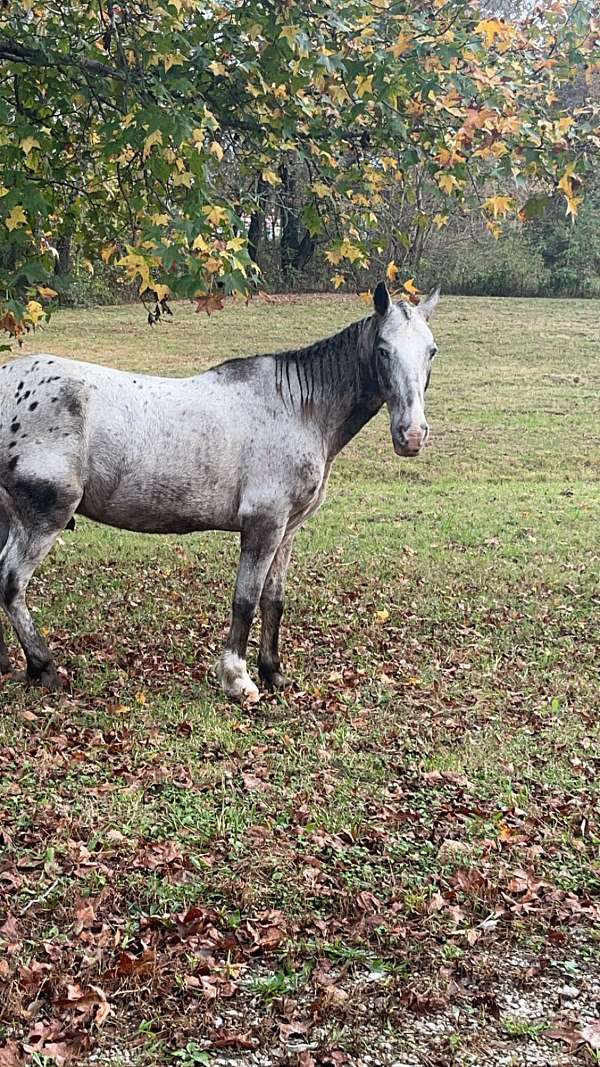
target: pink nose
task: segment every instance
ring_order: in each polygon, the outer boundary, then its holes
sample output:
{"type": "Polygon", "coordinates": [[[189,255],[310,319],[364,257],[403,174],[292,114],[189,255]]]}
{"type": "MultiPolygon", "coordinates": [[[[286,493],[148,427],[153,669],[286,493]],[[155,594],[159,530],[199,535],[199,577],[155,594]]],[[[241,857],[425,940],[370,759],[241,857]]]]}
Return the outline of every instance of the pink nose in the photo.
{"type": "Polygon", "coordinates": [[[412,426],[406,434],[406,441],[407,445],[410,449],[419,450],[425,443],[427,435],[427,429],[425,429],[420,426],[412,426]]]}

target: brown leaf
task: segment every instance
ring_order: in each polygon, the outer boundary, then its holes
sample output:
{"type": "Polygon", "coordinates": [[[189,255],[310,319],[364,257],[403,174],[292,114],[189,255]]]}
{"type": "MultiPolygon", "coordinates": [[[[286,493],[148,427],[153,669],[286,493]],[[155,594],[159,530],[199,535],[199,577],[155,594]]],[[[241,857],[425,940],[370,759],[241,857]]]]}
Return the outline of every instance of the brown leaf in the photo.
{"type": "Polygon", "coordinates": [[[211,1040],[211,1047],[216,1049],[235,1048],[246,1050],[253,1050],[256,1044],[245,1034],[241,1034],[229,1032],[223,1032],[211,1040]]]}
{"type": "Polygon", "coordinates": [[[21,1067],[24,1061],[22,1056],[21,1047],[16,1041],[8,1040],[6,1044],[0,1047],[0,1067],[21,1067]]]}
{"type": "Polygon", "coordinates": [[[590,1046],[594,1050],[600,1050],[600,1019],[596,1019],[582,1027],[581,1032],[582,1037],[590,1046]]]}
{"type": "Polygon", "coordinates": [[[196,313],[203,311],[205,311],[209,317],[212,312],[222,310],[224,307],[224,299],[221,295],[213,293],[206,294],[202,294],[196,298],[196,313]]]}
{"type": "Polygon", "coordinates": [[[279,1029],[280,1039],[284,1042],[288,1041],[291,1036],[301,1036],[307,1033],[311,1026],[310,1021],[295,1020],[289,1023],[279,1023],[279,1029]]]}
{"type": "Polygon", "coordinates": [[[144,951],[141,956],[135,956],[125,951],[121,951],[115,971],[115,975],[119,977],[126,976],[142,976],[151,973],[154,969],[156,962],[156,953],[154,949],[149,948],[144,951]]]}

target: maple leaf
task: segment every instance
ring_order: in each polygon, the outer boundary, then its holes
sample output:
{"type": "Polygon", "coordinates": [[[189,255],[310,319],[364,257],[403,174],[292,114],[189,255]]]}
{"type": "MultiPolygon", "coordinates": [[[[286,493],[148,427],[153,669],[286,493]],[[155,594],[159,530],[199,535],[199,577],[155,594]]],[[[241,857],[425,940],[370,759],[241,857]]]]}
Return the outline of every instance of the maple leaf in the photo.
{"type": "Polygon", "coordinates": [[[512,198],[504,195],[498,195],[488,198],[485,202],[483,206],[486,211],[492,214],[494,218],[505,215],[513,206],[514,202],[512,198]]]}
{"type": "Polygon", "coordinates": [[[38,286],[37,289],[38,294],[45,300],[50,300],[57,296],[57,291],[47,286],[38,286]]]}
{"type": "Polygon", "coordinates": [[[210,152],[220,161],[222,160],[224,155],[224,151],[221,145],[216,141],[212,141],[210,147],[210,152]]]}
{"type": "Polygon", "coordinates": [[[344,275],[340,274],[335,274],[330,278],[331,283],[337,291],[345,282],[345,279],[344,275]]]}
{"type": "Polygon", "coordinates": [[[369,75],[367,76],[361,76],[357,78],[356,85],[356,93],[358,97],[362,97],[368,93],[373,94],[373,75],[369,75]]]}
{"type": "Polygon", "coordinates": [[[203,208],[203,213],[207,221],[213,225],[218,226],[228,218],[228,212],[223,207],[216,205],[208,205],[203,208]]]}
{"type": "Polygon", "coordinates": [[[208,69],[216,76],[221,76],[226,74],[226,70],[225,66],[220,62],[215,60],[208,64],[208,69]]]}
{"type": "Polygon", "coordinates": [[[19,205],[15,205],[5,220],[6,228],[10,231],[12,231],[19,226],[27,223],[27,218],[23,206],[19,205]]]}
{"type": "Polygon", "coordinates": [[[397,59],[411,48],[413,39],[408,33],[401,33],[394,44],[390,47],[390,51],[394,57],[397,59]]]}
{"type": "Polygon", "coordinates": [[[27,156],[34,148],[41,148],[39,141],[33,137],[28,137],[23,139],[20,143],[23,150],[27,156]]]}
{"type": "Polygon", "coordinates": [[[158,128],[148,135],[148,136],[145,140],[142,154],[143,160],[146,160],[155,146],[162,145],[163,141],[162,133],[158,128]]]}
{"type": "Polygon", "coordinates": [[[212,312],[222,310],[224,307],[224,300],[221,295],[214,293],[204,293],[206,294],[201,294],[196,297],[196,313],[203,311],[205,311],[209,317],[212,312]]]}
{"type": "Polygon", "coordinates": [[[386,270],[386,275],[387,279],[391,282],[395,281],[399,273],[399,269],[393,260],[388,263],[386,270]]]}
{"type": "Polygon", "coordinates": [[[438,184],[441,189],[449,195],[455,189],[460,188],[459,182],[455,176],[450,174],[445,174],[440,172],[436,175],[438,184]]]}
{"type": "Polygon", "coordinates": [[[26,306],[26,317],[27,321],[31,322],[34,326],[43,318],[45,314],[43,306],[37,300],[30,300],[26,306]]]}

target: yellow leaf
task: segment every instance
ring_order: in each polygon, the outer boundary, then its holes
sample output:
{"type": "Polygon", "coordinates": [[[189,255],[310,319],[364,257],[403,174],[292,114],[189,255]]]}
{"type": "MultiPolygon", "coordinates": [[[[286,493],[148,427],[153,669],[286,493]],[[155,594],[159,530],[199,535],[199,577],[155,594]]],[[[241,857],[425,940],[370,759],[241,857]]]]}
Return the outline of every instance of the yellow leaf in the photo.
{"type": "Polygon", "coordinates": [[[157,129],[150,134],[146,139],[144,143],[143,154],[143,160],[147,159],[153,147],[163,143],[162,132],[157,129]]]}
{"type": "Polygon", "coordinates": [[[173,175],[172,180],[173,187],[179,187],[183,186],[189,188],[193,187],[194,177],[192,173],[186,171],[186,172],[173,175]]]}
{"type": "Polygon", "coordinates": [[[239,251],[245,247],[246,243],[246,239],[242,236],[238,236],[229,240],[226,245],[227,250],[235,252],[239,251]]]}
{"type": "Polygon", "coordinates": [[[101,258],[104,263],[107,264],[111,261],[110,260],[117,250],[116,244],[112,244],[102,249],[101,254],[101,258]]]}
{"type": "Polygon", "coordinates": [[[210,246],[203,235],[199,234],[195,239],[192,245],[192,249],[195,251],[201,251],[207,253],[210,251],[210,246]]]}
{"type": "Polygon", "coordinates": [[[402,284],[405,291],[412,295],[418,294],[419,290],[417,288],[414,284],[414,279],[410,278],[402,284]]]}
{"type": "Polygon", "coordinates": [[[165,213],[154,213],[150,218],[151,223],[158,226],[167,225],[169,221],[169,216],[165,213]]]}
{"type": "Polygon", "coordinates": [[[569,215],[574,219],[577,214],[579,205],[583,202],[583,196],[576,196],[570,193],[566,193],[565,198],[567,202],[566,214],[569,215]]]}
{"type": "Polygon", "coordinates": [[[34,137],[28,137],[23,139],[20,143],[22,148],[27,156],[34,148],[39,148],[41,147],[39,143],[34,137]]]}
{"type": "Polygon", "coordinates": [[[224,65],[220,62],[216,61],[212,61],[208,66],[208,67],[215,76],[224,75],[226,74],[226,69],[224,65]]]}
{"type": "Polygon", "coordinates": [[[0,199],[8,194],[10,190],[6,187],[4,185],[0,184],[0,199]]]}
{"type": "Polygon", "coordinates": [[[183,65],[184,61],[183,57],[178,55],[167,55],[163,57],[163,63],[165,71],[168,72],[173,66],[178,65],[183,65]]]}
{"type": "Polygon", "coordinates": [[[357,96],[362,97],[368,93],[373,93],[373,75],[369,75],[367,76],[361,76],[357,79],[356,86],[356,92],[357,96]]]}
{"type": "Polygon", "coordinates": [[[221,145],[217,141],[213,141],[210,146],[210,152],[220,161],[222,160],[224,155],[224,151],[221,145]]]}
{"type": "Polygon", "coordinates": [[[281,180],[277,174],[271,169],[267,169],[262,171],[262,176],[263,180],[273,186],[281,184],[281,180]]]}
{"type": "Polygon", "coordinates": [[[360,299],[363,303],[368,304],[372,304],[373,295],[371,290],[367,290],[366,292],[360,294],[360,299]]]}
{"type": "Polygon", "coordinates": [[[44,317],[45,314],[43,306],[36,300],[30,300],[26,306],[26,319],[36,325],[39,320],[44,317]]]}
{"type": "Polygon", "coordinates": [[[390,614],[388,610],[384,608],[384,609],[375,612],[375,616],[376,620],[380,623],[385,623],[389,618],[390,614]]]}
{"type": "Polygon", "coordinates": [[[166,285],[153,282],[151,285],[154,291],[159,302],[165,300],[169,296],[170,292],[170,288],[166,285]]]}
{"type": "Polygon", "coordinates": [[[399,269],[393,260],[388,263],[386,271],[386,277],[390,282],[394,282],[398,275],[399,269]]]}
{"type": "Polygon", "coordinates": [[[328,196],[330,192],[330,188],[325,183],[320,181],[317,181],[312,184],[311,189],[316,195],[322,198],[328,196]]]}
{"type": "Polygon", "coordinates": [[[11,231],[22,225],[27,223],[27,218],[23,206],[19,205],[15,205],[6,219],[5,224],[8,230],[11,231]]]}
{"type": "Polygon", "coordinates": [[[397,39],[394,45],[391,46],[390,50],[394,57],[398,58],[406,52],[411,46],[412,42],[412,38],[409,34],[401,33],[397,39]]]}
{"type": "Polygon", "coordinates": [[[439,229],[443,228],[448,222],[449,216],[437,213],[439,214],[434,215],[433,220],[437,227],[439,229]]]}
{"type": "Polygon", "coordinates": [[[58,295],[56,291],[48,286],[38,286],[37,290],[40,296],[44,299],[48,300],[52,299],[58,295]]]}
{"type": "Polygon", "coordinates": [[[499,19],[484,19],[479,22],[475,28],[475,32],[482,34],[485,38],[486,47],[491,48],[497,40],[497,47],[500,52],[505,51],[509,46],[517,31],[515,27],[499,19]]]}
{"type": "Polygon", "coordinates": [[[222,207],[215,205],[211,206],[207,205],[202,210],[208,222],[216,226],[227,219],[228,215],[227,211],[222,207]]]}
{"type": "Polygon", "coordinates": [[[149,264],[140,253],[130,253],[117,261],[116,265],[123,268],[126,272],[130,281],[134,281],[139,273],[141,280],[139,290],[140,294],[150,287],[149,264]]]}
{"type": "Polygon", "coordinates": [[[568,131],[571,126],[573,125],[575,120],[570,116],[565,116],[556,123],[556,127],[559,134],[562,134],[568,131]]]}
{"type": "Polygon", "coordinates": [[[449,195],[455,188],[460,188],[458,181],[454,175],[438,172],[438,174],[436,175],[439,187],[449,195]]]}
{"type": "Polygon", "coordinates": [[[497,196],[488,198],[485,202],[483,206],[488,213],[492,214],[494,218],[507,214],[513,205],[513,199],[504,195],[499,195],[497,196]]]}
{"type": "Polygon", "coordinates": [[[287,25],[282,28],[280,32],[280,37],[283,37],[288,43],[292,47],[300,31],[300,27],[295,25],[287,25]]]}
{"type": "Polygon", "coordinates": [[[353,263],[364,258],[364,254],[361,249],[346,240],[341,243],[340,250],[340,256],[349,260],[353,263]]]}
{"type": "Polygon", "coordinates": [[[345,277],[341,274],[335,274],[330,280],[336,290],[340,288],[345,282],[345,277]]]}

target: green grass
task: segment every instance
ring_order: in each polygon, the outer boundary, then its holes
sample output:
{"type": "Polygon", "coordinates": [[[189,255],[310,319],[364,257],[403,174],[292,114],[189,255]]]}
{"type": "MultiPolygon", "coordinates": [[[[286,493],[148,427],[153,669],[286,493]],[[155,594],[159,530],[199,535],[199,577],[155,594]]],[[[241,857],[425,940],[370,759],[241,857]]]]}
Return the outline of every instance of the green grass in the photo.
{"type": "MultiPolygon", "coordinates": [[[[228,1027],[267,1047],[278,1039],[272,1007],[310,996],[339,1029],[318,1039],[356,1050],[344,1009],[326,989],[325,976],[378,975],[359,987],[382,1031],[396,1027],[394,999],[432,982],[440,996],[485,946],[501,962],[508,945],[575,928],[582,960],[595,957],[594,906],[599,890],[598,572],[599,568],[600,377],[598,310],[592,302],[450,298],[442,303],[434,328],[441,352],[427,401],[433,444],[419,461],[398,461],[392,450],[385,413],[376,418],[337,461],[325,506],[299,535],[291,572],[282,651],[295,687],[246,711],[226,703],[210,674],[226,629],[237,551],[235,538],[217,533],[185,538],[136,536],[79,522],[76,534],[65,534],[31,586],[30,601],[71,681],[60,698],[5,684],[0,688],[1,919],[16,919],[8,970],[0,979],[11,986],[0,1010],[0,1032],[20,1039],[31,1027],[30,1002],[72,1042],[74,1029],[87,1035],[81,1049],[101,1043],[134,1049],[139,1063],[164,1062],[176,1048],[197,1063],[215,1040],[214,1014],[240,1011],[228,1027]],[[65,989],[73,982],[105,988],[113,1012],[99,1032],[88,1015],[64,1005],[65,989]],[[174,917],[193,905],[209,909],[212,935],[183,937],[174,917]],[[124,948],[134,959],[153,952],[153,967],[131,977],[114,972],[124,948]],[[80,901],[91,901],[95,922],[78,926],[80,901]],[[216,999],[202,990],[201,979],[213,975],[220,989],[216,999]],[[31,978],[32,960],[50,968],[31,978]]],[[[177,306],[174,321],[150,332],[138,307],[60,313],[27,347],[154,373],[190,374],[226,357],[297,345],[340,328],[366,311],[358,300],[303,299],[229,307],[208,320],[177,306]]],[[[528,1033],[505,1021],[514,1038],[528,1033]]]]}

